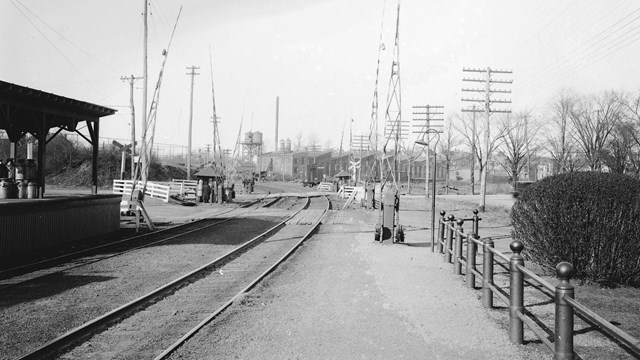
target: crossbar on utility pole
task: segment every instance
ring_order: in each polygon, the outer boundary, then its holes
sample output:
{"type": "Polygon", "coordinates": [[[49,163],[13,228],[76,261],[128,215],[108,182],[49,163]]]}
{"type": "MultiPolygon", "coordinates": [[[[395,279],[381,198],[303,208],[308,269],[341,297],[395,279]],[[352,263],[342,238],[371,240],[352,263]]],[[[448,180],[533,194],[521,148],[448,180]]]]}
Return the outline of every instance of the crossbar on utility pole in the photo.
{"type": "MultiPolygon", "coordinates": [[[[510,113],[510,110],[496,109],[492,109],[492,104],[497,103],[511,103],[511,100],[499,99],[492,100],[490,96],[494,93],[510,93],[510,90],[499,90],[491,88],[493,84],[512,84],[513,80],[504,80],[492,79],[491,74],[512,74],[511,70],[492,70],[489,66],[485,69],[481,69],[463,68],[463,72],[473,72],[485,74],[485,78],[463,78],[463,81],[484,83],[484,89],[462,89],[463,92],[476,92],[480,93],[484,92],[484,99],[462,98],[462,101],[484,103],[484,107],[483,111],[485,116],[483,154],[480,165],[482,170],[481,175],[481,194],[480,211],[484,212],[486,207],[486,196],[487,176],[490,152],[490,117],[492,113],[510,113]]],[[[471,109],[464,109],[461,111],[474,113],[482,111],[474,107],[471,109]]],[[[471,135],[475,139],[475,132],[471,135]]]]}
{"type": "MultiPolygon", "coordinates": [[[[423,122],[412,126],[415,128],[419,128],[419,130],[412,133],[423,134],[424,140],[428,145],[430,137],[430,129],[442,128],[444,119],[439,117],[445,113],[442,110],[445,106],[437,105],[425,105],[423,106],[413,106],[414,112],[413,111],[414,119],[413,117],[414,122],[423,122]],[[420,117],[416,118],[416,115],[424,115],[425,117],[420,117]],[[425,112],[420,112],[421,110],[425,112]]],[[[426,146],[425,173],[425,197],[429,198],[429,190],[430,168],[429,163],[430,153],[429,145],[426,146]]]]}

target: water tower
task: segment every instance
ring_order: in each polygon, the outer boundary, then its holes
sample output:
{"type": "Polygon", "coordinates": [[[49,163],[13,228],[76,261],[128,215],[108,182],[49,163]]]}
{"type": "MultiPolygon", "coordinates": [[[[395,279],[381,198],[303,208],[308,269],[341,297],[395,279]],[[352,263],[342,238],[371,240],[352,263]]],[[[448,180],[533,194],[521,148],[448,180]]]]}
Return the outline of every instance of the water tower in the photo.
{"type": "Polygon", "coordinates": [[[253,161],[254,156],[259,156],[262,151],[262,132],[258,131],[253,132],[246,132],[244,137],[244,141],[241,143],[242,147],[242,160],[249,161],[253,161]]]}

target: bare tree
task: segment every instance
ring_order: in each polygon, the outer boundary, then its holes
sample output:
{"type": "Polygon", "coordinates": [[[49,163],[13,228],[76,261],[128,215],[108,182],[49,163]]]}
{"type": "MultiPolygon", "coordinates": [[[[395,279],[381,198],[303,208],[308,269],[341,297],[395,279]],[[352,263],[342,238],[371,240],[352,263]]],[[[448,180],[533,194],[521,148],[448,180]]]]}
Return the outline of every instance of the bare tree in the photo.
{"type": "Polygon", "coordinates": [[[534,141],[537,135],[537,128],[532,126],[527,128],[525,124],[526,119],[530,115],[527,113],[521,113],[516,116],[509,115],[502,117],[499,126],[500,131],[503,135],[500,140],[498,147],[499,154],[501,155],[498,161],[508,174],[512,180],[514,190],[517,190],[517,183],[521,172],[527,164],[527,160],[531,153],[535,152],[534,141]]]}
{"type": "Polygon", "coordinates": [[[461,139],[458,137],[454,131],[453,124],[453,119],[450,115],[444,125],[443,131],[440,135],[440,140],[438,144],[438,151],[441,157],[441,158],[445,160],[445,191],[447,195],[449,192],[449,176],[452,160],[454,153],[454,149],[462,143],[461,139]]]}
{"type": "Polygon", "coordinates": [[[607,141],[616,125],[621,120],[622,114],[620,97],[614,92],[605,92],[598,96],[584,97],[579,100],[574,108],[569,114],[574,130],[573,135],[578,145],[583,152],[590,170],[595,171],[601,171],[602,167],[602,154],[607,141]]]}
{"type": "MultiPolygon", "coordinates": [[[[403,141],[400,145],[400,153],[406,156],[407,163],[407,167],[406,171],[407,175],[408,186],[407,190],[410,195],[411,189],[412,169],[414,169],[414,165],[417,158],[423,153],[424,149],[422,146],[418,147],[417,148],[414,142],[409,148],[403,141]]],[[[398,171],[402,172],[402,166],[398,171]]],[[[428,184],[428,179],[426,179],[426,180],[428,184]]]]}
{"type": "Polygon", "coordinates": [[[472,144],[475,140],[475,154],[472,154],[476,159],[479,165],[481,174],[484,170],[488,163],[488,159],[495,150],[499,141],[503,135],[500,128],[494,125],[496,116],[491,116],[489,125],[490,129],[489,150],[488,154],[484,154],[483,146],[477,146],[483,142],[479,140],[484,138],[485,128],[485,123],[481,121],[476,122],[476,130],[474,134],[472,120],[456,115],[457,119],[459,120],[457,124],[453,126],[461,136],[462,143],[472,149],[472,144]]]}
{"type": "Polygon", "coordinates": [[[621,174],[627,173],[634,166],[633,161],[633,149],[638,137],[637,131],[633,123],[626,121],[619,121],[614,127],[609,140],[602,154],[602,162],[609,168],[611,172],[621,174]]]}
{"type": "Polygon", "coordinates": [[[629,155],[629,161],[636,177],[640,177],[640,98],[640,91],[633,95],[623,96],[622,103],[624,121],[630,125],[630,132],[634,141],[634,145],[629,155]]]}
{"type": "Polygon", "coordinates": [[[553,174],[562,173],[571,171],[576,168],[575,153],[576,147],[570,133],[570,114],[574,109],[577,99],[575,94],[568,90],[562,90],[557,98],[551,105],[550,122],[550,126],[546,128],[546,139],[543,143],[543,147],[546,149],[553,161],[553,174]]]}

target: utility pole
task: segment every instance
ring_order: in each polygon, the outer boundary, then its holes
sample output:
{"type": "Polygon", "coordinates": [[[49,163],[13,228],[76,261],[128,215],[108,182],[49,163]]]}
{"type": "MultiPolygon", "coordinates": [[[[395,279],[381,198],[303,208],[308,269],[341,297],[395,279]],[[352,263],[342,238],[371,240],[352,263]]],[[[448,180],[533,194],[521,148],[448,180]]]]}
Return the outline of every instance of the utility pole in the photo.
{"type": "MultiPolygon", "coordinates": [[[[434,129],[441,133],[444,119],[440,117],[443,113],[443,106],[439,105],[426,105],[422,106],[413,106],[414,123],[412,127],[417,128],[420,130],[412,132],[418,134],[423,134],[424,141],[428,144],[429,143],[430,133],[430,129],[434,129]]],[[[426,157],[425,161],[426,165],[425,174],[425,197],[429,198],[429,190],[430,168],[429,164],[430,150],[428,145],[426,147],[426,157]]],[[[436,161],[434,157],[434,163],[436,161]]]]}
{"type": "Polygon", "coordinates": [[[476,106],[477,105],[473,104],[472,109],[472,125],[471,148],[471,161],[470,182],[471,194],[475,196],[475,169],[476,147],[476,135],[477,131],[476,126],[476,106]]]}
{"type": "Polygon", "coordinates": [[[194,71],[199,69],[199,67],[193,66],[185,68],[191,72],[186,74],[191,76],[191,81],[190,104],[190,113],[189,117],[188,138],[188,143],[187,166],[187,180],[190,180],[191,172],[191,160],[192,138],[192,130],[193,108],[193,99],[194,79],[195,75],[200,75],[194,71]]]}
{"type": "MultiPolygon", "coordinates": [[[[491,95],[495,93],[512,93],[508,90],[492,89],[492,85],[497,84],[512,84],[513,80],[506,80],[492,79],[492,74],[512,74],[513,72],[509,70],[492,70],[489,66],[485,69],[471,69],[463,68],[463,72],[472,72],[485,74],[485,79],[471,78],[463,78],[463,81],[484,83],[484,89],[469,89],[463,88],[462,92],[475,92],[484,94],[484,99],[466,98],[462,98],[462,101],[484,103],[484,110],[472,108],[463,108],[462,112],[484,112],[485,116],[484,135],[484,152],[481,162],[482,171],[481,176],[481,196],[480,211],[484,212],[486,208],[486,185],[489,160],[491,147],[490,140],[490,116],[494,113],[510,113],[510,110],[500,109],[493,109],[492,105],[498,103],[511,103],[511,100],[507,100],[491,99],[491,95]]],[[[471,135],[475,137],[476,133],[471,135]]]]}
{"type": "Polygon", "coordinates": [[[135,80],[142,79],[142,77],[135,77],[132,75],[129,77],[120,76],[122,81],[128,81],[130,86],[130,98],[131,120],[131,179],[133,180],[135,177],[135,160],[134,162],[135,156],[135,117],[134,96],[133,92],[134,88],[134,84],[135,80]]]}
{"type": "Polygon", "coordinates": [[[146,146],[147,130],[147,122],[148,80],[148,54],[147,56],[148,48],[148,0],[144,0],[143,23],[144,27],[143,36],[143,90],[142,113],[142,119],[141,152],[141,168],[140,170],[142,183],[146,183],[148,172],[148,167],[147,162],[151,159],[147,159],[147,150],[146,146]]]}
{"type": "MultiPolygon", "coordinates": [[[[531,182],[531,177],[530,156],[529,146],[528,129],[528,119],[530,115],[525,114],[523,115],[524,121],[524,134],[526,150],[527,158],[527,180],[531,182]]],[[[517,189],[514,190],[518,191],[517,189]]]]}

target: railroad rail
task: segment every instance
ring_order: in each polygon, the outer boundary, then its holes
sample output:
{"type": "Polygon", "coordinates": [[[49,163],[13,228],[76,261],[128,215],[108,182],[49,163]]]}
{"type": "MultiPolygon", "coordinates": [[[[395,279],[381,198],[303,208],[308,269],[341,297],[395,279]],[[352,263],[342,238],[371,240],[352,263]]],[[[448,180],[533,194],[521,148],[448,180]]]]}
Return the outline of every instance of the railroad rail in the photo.
{"type": "MultiPolygon", "coordinates": [[[[178,301],[182,298],[189,300],[189,296],[182,296],[182,294],[200,294],[195,296],[209,296],[213,294],[223,293],[226,291],[211,291],[213,284],[225,271],[229,279],[233,275],[255,267],[255,260],[242,260],[251,258],[250,253],[268,250],[257,250],[272,248],[276,245],[281,247],[285,244],[294,244],[284,254],[280,253],[272,265],[265,270],[260,270],[260,275],[256,277],[247,285],[243,285],[241,290],[230,297],[214,312],[198,323],[199,327],[205,326],[208,322],[230,305],[243,293],[249,290],[283,261],[313,232],[320,222],[326,210],[316,212],[316,217],[313,224],[307,224],[311,217],[304,214],[303,210],[309,206],[311,200],[307,197],[305,205],[300,207],[295,213],[266,231],[219,257],[180,277],[141,296],[66,333],[28,353],[22,355],[19,359],[37,359],[69,350],[69,344],[75,344],[95,334],[96,338],[109,331],[100,331],[107,327],[116,327],[119,323],[135,317],[139,313],[151,310],[167,302],[178,301]],[[270,241],[268,237],[287,229],[288,225],[303,224],[308,228],[304,234],[295,237],[290,234],[285,237],[288,242],[281,240],[270,241]],[[235,266],[244,269],[241,271],[232,269],[227,273],[227,266],[231,267],[235,266]]],[[[170,353],[197,331],[192,328],[177,342],[162,353],[170,353]]],[[[81,346],[70,350],[72,356],[78,355],[73,351],[78,351],[80,357],[84,356],[85,349],[81,346]]],[[[195,313],[203,313],[202,308],[195,313]]],[[[203,303],[210,304],[210,300],[203,303]]],[[[260,254],[260,260],[264,257],[260,254]]]]}
{"type": "Polygon", "coordinates": [[[482,303],[484,308],[494,308],[494,295],[509,307],[509,338],[513,344],[524,344],[524,324],[553,353],[556,360],[572,360],[577,357],[574,351],[574,318],[576,314],[583,320],[603,332],[621,346],[624,351],[636,358],[640,358],[640,341],[628,334],[576,300],[574,287],[570,281],[574,273],[573,265],[565,261],[556,265],[556,277],[560,280],[555,286],[525,267],[523,255],[524,245],[520,240],[513,240],[509,246],[512,252],[510,256],[495,249],[494,238],[480,238],[479,233],[477,210],[474,210],[474,217],[470,219],[457,219],[452,215],[446,218],[444,210],[440,214],[438,236],[437,242],[438,252],[442,254],[445,262],[453,265],[453,274],[464,275],[466,284],[470,288],[475,289],[477,276],[482,284],[482,303]],[[553,330],[542,327],[540,322],[533,319],[530,311],[526,309],[524,288],[526,284],[552,299],[555,304],[553,330]],[[498,266],[508,271],[509,279],[508,293],[494,283],[494,266],[498,266]],[[477,268],[476,260],[479,246],[482,250],[482,273],[477,268]],[[465,220],[473,220],[473,228],[469,233],[465,233],[463,227],[465,220]],[[466,244],[466,253],[462,250],[466,244]]]}
{"type": "Polygon", "coordinates": [[[227,209],[215,214],[215,218],[225,215],[232,214],[223,219],[213,221],[210,217],[198,219],[192,222],[180,224],[152,232],[94,246],[35,262],[6,269],[0,271],[0,290],[23,283],[41,276],[50,275],[81,266],[87,265],[123,254],[127,252],[163,243],[192,232],[197,231],[219,225],[244,215],[248,212],[239,210],[259,205],[247,211],[250,212],[265,207],[269,207],[282,199],[279,195],[269,198],[268,194],[263,197],[242,205],[238,208],[227,209]],[[10,277],[16,277],[21,274],[33,274],[18,281],[8,282],[4,280],[10,277]],[[94,255],[90,260],[70,261],[91,255],[94,255]],[[103,252],[124,246],[124,250],[106,253],[103,252]],[[68,262],[66,266],[52,267],[63,262],[68,262]],[[44,268],[48,270],[38,272],[37,271],[44,268]],[[96,256],[99,252],[105,255],[96,256]]]}

